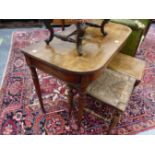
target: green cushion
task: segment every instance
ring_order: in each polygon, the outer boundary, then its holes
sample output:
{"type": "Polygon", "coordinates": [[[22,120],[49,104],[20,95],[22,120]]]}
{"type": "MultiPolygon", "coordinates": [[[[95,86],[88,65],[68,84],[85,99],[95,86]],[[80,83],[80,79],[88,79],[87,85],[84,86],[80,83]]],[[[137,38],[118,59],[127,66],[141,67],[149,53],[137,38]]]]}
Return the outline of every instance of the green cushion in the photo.
{"type": "Polygon", "coordinates": [[[112,20],[112,22],[116,22],[118,23],[127,25],[133,29],[132,33],[131,34],[127,40],[125,45],[123,49],[120,51],[123,53],[131,56],[135,56],[137,49],[140,43],[142,37],[144,33],[148,28],[150,21],[150,19],[146,19],[132,20],[124,20],[126,19],[122,20],[124,19],[120,20],[119,19],[117,20],[112,20]],[[143,28],[137,28],[135,25],[135,21],[141,22],[141,23],[145,25],[145,27],[143,28]],[[133,23],[130,21],[134,21],[133,23]]]}
{"type": "Polygon", "coordinates": [[[137,24],[138,23],[133,20],[129,19],[111,19],[110,21],[115,23],[122,24],[128,26],[133,30],[138,30],[139,29],[139,25],[137,24]]]}

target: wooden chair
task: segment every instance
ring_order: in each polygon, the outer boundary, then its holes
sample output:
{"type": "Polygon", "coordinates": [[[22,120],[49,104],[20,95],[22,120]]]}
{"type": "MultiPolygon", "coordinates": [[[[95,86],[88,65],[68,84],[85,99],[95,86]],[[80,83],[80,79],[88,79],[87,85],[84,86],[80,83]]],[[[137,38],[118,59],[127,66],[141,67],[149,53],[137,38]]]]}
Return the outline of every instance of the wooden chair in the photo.
{"type": "Polygon", "coordinates": [[[134,88],[136,82],[138,82],[142,79],[144,71],[145,66],[145,62],[127,55],[119,53],[111,62],[107,69],[106,70],[97,80],[90,84],[87,90],[87,94],[93,97],[99,101],[103,103],[105,103],[115,108],[115,113],[108,131],[108,134],[110,134],[112,129],[116,126],[119,121],[121,117],[121,115],[125,110],[128,104],[129,99],[134,88]]]}
{"type": "Polygon", "coordinates": [[[109,64],[108,67],[109,69],[125,74],[130,76],[136,79],[137,85],[141,80],[142,78],[144,73],[144,69],[146,64],[145,65],[145,61],[138,59],[128,55],[122,53],[118,53],[109,64]]]}
{"type": "MultiPolygon", "coordinates": [[[[69,26],[70,25],[78,23],[77,22],[77,20],[75,19],[53,19],[53,22],[51,19],[52,24],[57,26],[61,26],[63,31],[64,29],[65,31],[65,26],[69,26]]],[[[82,20],[81,21],[82,23],[82,20]]]]}

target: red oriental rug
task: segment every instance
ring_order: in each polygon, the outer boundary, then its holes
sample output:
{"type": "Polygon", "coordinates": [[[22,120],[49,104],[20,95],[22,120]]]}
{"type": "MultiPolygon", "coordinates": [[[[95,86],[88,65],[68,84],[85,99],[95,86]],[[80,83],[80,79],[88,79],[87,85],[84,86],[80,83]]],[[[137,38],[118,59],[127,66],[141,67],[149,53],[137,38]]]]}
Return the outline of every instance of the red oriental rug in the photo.
{"type": "MultiPolygon", "coordinates": [[[[68,116],[68,111],[67,96],[68,89],[65,83],[57,79],[38,70],[39,77],[41,84],[41,88],[44,100],[45,107],[48,112],[51,112],[46,117],[41,113],[38,100],[31,77],[29,69],[22,53],[18,50],[41,40],[45,40],[49,34],[47,30],[36,30],[34,31],[29,31],[25,32],[23,31],[14,33],[12,41],[12,49],[11,49],[8,63],[4,79],[2,86],[2,90],[0,98],[0,134],[73,134],[106,134],[114,112],[113,108],[97,102],[90,97],[87,97],[87,108],[92,109],[96,112],[103,115],[104,119],[101,119],[85,111],[80,131],[78,131],[76,120],[76,109],[69,121],[68,116]]],[[[144,42],[139,49],[136,56],[141,59],[144,59],[147,63],[144,77],[141,83],[135,88],[130,100],[127,108],[120,122],[112,132],[114,134],[134,134],[155,127],[155,57],[155,26],[152,25],[144,42]]]]}

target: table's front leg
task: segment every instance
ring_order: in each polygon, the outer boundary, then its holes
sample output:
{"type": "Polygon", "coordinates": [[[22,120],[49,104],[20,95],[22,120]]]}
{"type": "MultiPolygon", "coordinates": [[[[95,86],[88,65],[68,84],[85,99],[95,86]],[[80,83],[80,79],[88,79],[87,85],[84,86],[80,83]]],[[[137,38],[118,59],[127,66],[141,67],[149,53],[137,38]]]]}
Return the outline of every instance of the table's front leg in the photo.
{"type": "Polygon", "coordinates": [[[83,115],[85,103],[86,101],[86,93],[84,92],[87,92],[83,89],[84,90],[80,90],[79,94],[78,103],[78,127],[80,128],[83,115]]]}
{"type": "Polygon", "coordinates": [[[68,96],[69,110],[69,116],[71,116],[71,114],[73,107],[73,96],[74,98],[73,87],[72,86],[68,84],[69,89],[68,96]]]}
{"type": "Polygon", "coordinates": [[[32,78],[35,88],[36,92],[38,96],[41,108],[42,112],[45,114],[46,113],[45,109],[43,105],[43,99],[42,99],[40,86],[38,77],[35,66],[32,65],[31,59],[26,56],[25,55],[26,59],[26,60],[31,72],[32,78]]]}
{"type": "Polygon", "coordinates": [[[87,77],[83,77],[81,81],[81,84],[79,92],[78,105],[78,127],[80,128],[83,115],[85,103],[86,103],[86,90],[91,81],[89,76],[85,76],[87,77]]]}
{"type": "Polygon", "coordinates": [[[45,109],[43,105],[43,100],[42,99],[40,86],[38,76],[36,70],[36,68],[35,67],[31,67],[30,65],[30,68],[32,76],[33,81],[35,86],[36,92],[38,96],[41,108],[43,113],[46,113],[45,109]]]}

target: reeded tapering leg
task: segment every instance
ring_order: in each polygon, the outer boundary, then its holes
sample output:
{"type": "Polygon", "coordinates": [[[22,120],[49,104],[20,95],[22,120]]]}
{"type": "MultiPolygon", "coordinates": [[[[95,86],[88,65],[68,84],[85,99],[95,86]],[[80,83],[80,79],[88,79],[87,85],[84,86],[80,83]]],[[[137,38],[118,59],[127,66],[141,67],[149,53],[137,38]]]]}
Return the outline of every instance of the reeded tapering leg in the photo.
{"type": "Polygon", "coordinates": [[[41,91],[38,77],[36,70],[36,68],[31,66],[29,66],[31,71],[32,77],[35,87],[36,92],[38,96],[41,108],[43,113],[47,113],[46,112],[43,105],[43,101],[41,95],[41,91]]]}
{"type": "Polygon", "coordinates": [[[80,129],[82,119],[84,111],[84,109],[86,101],[86,90],[88,86],[92,80],[90,75],[88,75],[84,76],[81,80],[81,82],[79,91],[78,106],[78,128],[80,129]]]}
{"type": "Polygon", "coordinates": [[[111,131],[115,126],[116,128],[116,126],[119,122],[120,121],[122,112],[118,111],[116,111],[113,118],[111,123],[107,134],[110,135],[111,131]]]}
{"type": "Polygon", "coordinates": [[[80,128],[83,115],[85,103],[86,101],[86,96],[85,91],[83,91],[79,93],[78,104],[78,128],[80,128]]]}
{"type": "Polygon", "coordinates": [[[68,85],[69,89],[68,96],[69,110],[69,116],[71,116],[71,114],[73,107],[73,96],[74,98],[73,90],[72,86],[68,85]]]}

